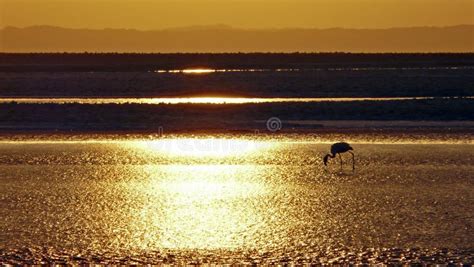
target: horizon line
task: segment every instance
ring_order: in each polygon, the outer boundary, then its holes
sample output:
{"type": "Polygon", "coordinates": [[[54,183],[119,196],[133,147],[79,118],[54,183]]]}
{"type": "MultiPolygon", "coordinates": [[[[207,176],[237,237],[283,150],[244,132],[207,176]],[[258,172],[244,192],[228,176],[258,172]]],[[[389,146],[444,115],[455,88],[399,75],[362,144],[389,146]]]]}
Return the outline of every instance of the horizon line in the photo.
{"type": "Polygon", "coordinates": [[[62,54],[77,55],[88,54],[95,55],[108,54],[115,55],[113,54],[126,55],[240,55],[238,54],[249,55],[259,54],[268,55],[295,55],[299,54],[304,55],[320,55],[337,54],[360,55],[457,55],[455,54],[461,55],[474,54],[474,49],[473,51],[459,52],[442,52],[444,51],[436,52],[347,52],[343,51],[327,52],[320,52],[316,51],[312,52],[303,52],[299,51],[287,52],[273,52],[269,51],[263,52],[238,52],[240,51],[232,52],[113,52],[109,51],[101,52],[93,52],[89,51],[77,52],[63,52],[59,51],[55,52],[8,52],[0,51],[0,55],[13,54],[19,55],[24,54],[62,54]]]}
{"type": "Polygon", "coordinates": [[[119,30],[130,31],[145,32],[168,31],[195,31],[218,30],[256,31],[261,31],[300,30],[389,30],[406,29],[429,28],[440,29],[460,27],[474,27],[474,23],[472,24],[458,24],[438,26],[430,25],[421,25],[407,26],[380,28],[335,27],[320,28],[316,27],[296,27],[262,28],[253,28],[237,27],[225,24],[215,24],[195,25],[171,27],[156,29],[147,29],[125,28],[115,28],[111,27],[97,28],[80,28],[61,26],[46,24],[42,24],[25,26],[19,27],[21,26],[4,25],[0,30],[5,30],[10,28],[19,29],[44,28],[54,28],[68,30],[89,30],[93,31],[110,30],[119,30]]]}

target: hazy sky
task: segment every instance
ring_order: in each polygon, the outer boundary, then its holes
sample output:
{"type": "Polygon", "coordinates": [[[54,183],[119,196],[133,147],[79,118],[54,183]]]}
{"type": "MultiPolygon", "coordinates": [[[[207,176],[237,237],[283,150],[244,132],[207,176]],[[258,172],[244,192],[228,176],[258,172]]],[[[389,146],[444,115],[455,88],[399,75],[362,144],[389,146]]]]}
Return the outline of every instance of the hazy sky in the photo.
{"type": "Polygon", "coordinates": [[[0,27],[11,26],[23,27],[34,25],[50,25],[77,28],[118,28],[157,29],[182,26],[224,24],[241,28],[282,28],[293,27],[316,28],[344,27],[351,28],[378,28],[416,26],[440,26],[462,24],[474,24],[474,0],[276,0],[161,0],[0,0],[0,27]]]}

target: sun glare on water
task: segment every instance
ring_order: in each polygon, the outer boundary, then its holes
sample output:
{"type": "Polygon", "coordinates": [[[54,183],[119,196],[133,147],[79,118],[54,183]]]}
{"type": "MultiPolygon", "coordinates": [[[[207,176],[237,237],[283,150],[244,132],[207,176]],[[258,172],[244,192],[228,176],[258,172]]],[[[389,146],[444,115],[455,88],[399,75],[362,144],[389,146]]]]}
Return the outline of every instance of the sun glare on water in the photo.
{"type": "MultiPolygon", "coordinates": [[[[155,105],[166,104],[252,104],[275,103],[306,103],[329,102],[342,102],[365,101],[393,101],[416,100],[431,100],[435,97],[396,97],[374,98],[369,97],[347,98],[268,98],[246,97],[220,96],[192,96],[188,97],[167,97],[145,98],[10,98],[0,98],[0,103],[11,103],[44,104],[151,104],[155,105]]],[[[474,96],[463,97],[469,99],[474,99],[474,96]]],[[[442,98],[436,97],[439,99],[449,99],[449,97],[442,98]]]]}
{"type": "Polygon", "coordinates": [[[168,70],[156,70],[155,73],[174,73],[191,74],[205,74],[218,72],[221,70],[211,69],[201,68],[198,68],[194,69],[186,69],[168,70]]]}
{"type": "Polygon", "coordinates": [[[251,166],[217,165],[168,165],[160,168],[151,167],[146,171],[151,173],[146,182],[130,186],[142,195],[147,196],[147,200],[143,202],[143,206],[137,209],[133,217],[137,220],[132,222],[132,232],[147,232],[146,236],[137,240],[136,246],[143,248],[153,248],[160,247],[170,249],[208,249],[237,248],[251,241],[252,236],[242,237],[243,232],[253,232],[265,227],[262,215],[255,209],[244,205],[246,199],[253,198],[266,193],[267,189],[264,184],[252,178],[258,175],[258,170],[251,166]]]}
{"type": "Polygon", "coordinates": [[[203,74],[216,72],[216,70],[212,69],[184,69],[182,72],[186,74],[203,74]]]}
{"type": "Polygon", "coordinates": [[[254,103],[258,103],[271,102],[267,99],[255,98],[231,97],[185,97],[183,98],[156,98],[148,99],[146,103],[153,104],[158,104],[162,103],[169,104],[239,104],[254,103]]]}
{"type": "Polygon", "coordinates": [[[269,189],[263,180],[258,178],[265,172],[265,168],[254,165],[210,164],[205,163],[201,164],[191,163],[198,158],[222,158],[235,156],[242,157],[261,152],[268,144],[246,140],[218,138],[212,139],[175,138],[150,141],[131,142],[133,148],[138,148],[151,156],[158,155],[171,159],[180,159],[166,165],[145,165],[137,168],[144,179],[125,181],[124,188],[143,199],[142,205],[131,211],[127,233],[145,233],[139,236],[130,236],[131,248],[149,249],[158,247],[170,249],[210,249],[235,248],[254,243],[252,233],[265,229],[265,219],[259,211],[244,204],[268,193],[269,189]]]}

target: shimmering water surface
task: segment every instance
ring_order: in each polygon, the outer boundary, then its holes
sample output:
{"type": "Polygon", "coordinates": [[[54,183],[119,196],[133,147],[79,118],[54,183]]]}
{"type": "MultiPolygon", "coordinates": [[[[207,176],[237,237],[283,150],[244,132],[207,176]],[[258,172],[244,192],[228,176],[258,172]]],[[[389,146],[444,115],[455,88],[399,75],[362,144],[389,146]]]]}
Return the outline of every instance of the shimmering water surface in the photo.
{"type": "MultiPolygon", "coordinates": [[[[156,104],[250,104],[273,103],[306,103],[329,102],[342,102],[365,101],[392,101],[415,100],[449,99],[452,97],[380,97],[376,98],[362,97],[338,98],[256,98],[234,97],[198,97],[152,98],[68,98],[0,98],[0,103],[10,103],[12,102],[28,104],[156,104]]],[[[466,96],[467,99],[474,99],[474,96],[466,96]]]]}
{"type": "Polygon", "coordinates": [[[444,70],[473,69],[469,66],[459,66],[441,67],[436,67],[353,67],[345,68],[341,67],[337,68],[306,68],[302,69],[296,68],[286,68],[270,69],[260,68],[228,69],[220,69],[202,68],[180,69],[162,69],[153,71],[156,73],[163,73],[186,74],[192,74],[197,75],[218,73],[235,72],[294,72],[317,71],[373,71],[396,70],[444,70]]]}
{"type": "Polygon", "coordinates": [[[45,141],[0,142],[0,262],[67,262],[144,263],[177,262],[196,263],[331,262],[472,262],[474,233],[474,144],[425,144],[355,143],[356,171],[352,173],[350,157],[344,157],[345,164],[342,172],[336,159],[325,169],[320,160],[328,150],[328,144],[272,139],[253,141],[247,138],[189,138],[84,142],[45,141]]]}

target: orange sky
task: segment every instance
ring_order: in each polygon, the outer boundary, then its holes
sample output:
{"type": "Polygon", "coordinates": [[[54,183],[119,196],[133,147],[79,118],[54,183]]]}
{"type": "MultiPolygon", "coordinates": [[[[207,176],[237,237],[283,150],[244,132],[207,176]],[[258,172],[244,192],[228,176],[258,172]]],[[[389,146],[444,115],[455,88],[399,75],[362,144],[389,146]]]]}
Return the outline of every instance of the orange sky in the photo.
{"type": "Polygon", "coordinates": [[[379,28],[417,26],[440,26],[462,24],[474,24],[474,0],[275,0],[131,0],[0,0],[0,27],[11,26],[23,27],[34,25],[50,25],[75,28],[116,28],[157,29],[195,25],[203,25],[224,24],[241,28],[282,28],[293,27],[316,28],[344,27],[351,28],[379,28]]]}

